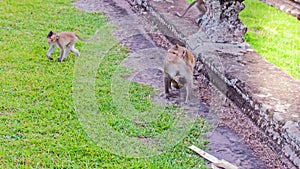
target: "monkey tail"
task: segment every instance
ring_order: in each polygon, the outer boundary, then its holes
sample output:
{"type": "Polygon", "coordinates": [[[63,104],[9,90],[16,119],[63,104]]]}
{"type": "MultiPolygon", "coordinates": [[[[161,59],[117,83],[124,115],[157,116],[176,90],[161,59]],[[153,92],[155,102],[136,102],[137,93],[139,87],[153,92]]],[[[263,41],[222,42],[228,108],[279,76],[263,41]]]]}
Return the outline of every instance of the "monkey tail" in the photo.
{"type": "Polygon", "coordinates": [[[197,0],[196,0],[190,4],[183,14],[181,14],[177,12],[176,15],[181,18],[182,17],[184,16],[193,5],[197,3],[197,0]]]}
{"type": "Polygon", "coordinates": [[[92,35],[94,36],[88,39],[81,38],[81,37],[76,34],[75,34],[78,39],[85,42],[89,42],[93,40],[95,38],[96,38],[98,31],[97,29],[95,33],[96,34],[92,35]]]}

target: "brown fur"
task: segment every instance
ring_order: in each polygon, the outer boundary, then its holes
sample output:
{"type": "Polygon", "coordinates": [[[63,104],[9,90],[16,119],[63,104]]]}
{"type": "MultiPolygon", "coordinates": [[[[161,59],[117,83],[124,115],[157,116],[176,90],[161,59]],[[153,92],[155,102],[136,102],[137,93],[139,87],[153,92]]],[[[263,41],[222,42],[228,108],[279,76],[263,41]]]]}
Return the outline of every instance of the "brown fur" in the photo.
{"type": "Polygon", "coordinates": [[[193,54],[188,49],[177,44],[175,45],[171,48],[177,51],[178,51],[178,55],[183,59],[184,59],[192,74],[193,74],[195,63],[195,58],[193,54]]]}
{"type": "Polygon", "coordinates": [[[63,59],[67,57],[68,52],[71,51],[77,55],[79,58],[80,54],[79,52],[76,48],[75,50],[75,44],[77,40],[78,39],[85,42],[88,42],[94,39],[96,36],[98,32],[98,30],[97,30],[94,35],[94,36],[89,39],[86,39],[82,38],[73,32],[63,32],[59,33],[59,34],[52,31],[51,30],[47,36],[48,42],[48,43],[50,46],[48,51],[46,55],[49,58],[47,59],[53,60],[53,58],[51,58],[51,53],[53,52],[54,48],[54,46],[57,46],[60,50],[60,55],[58,59],[59,62],[63,61],[63,59]],[[63,48],[66,47],[66,49],[63,48]]]}
{"type": "Polygon", "coordinates": [[[193,74],[183,58],[180,56],[178,51],[173,48],[169,49],[164,60],[164,77],[165,93],[169,95],[169,89],[171,89],[171,82],[175,88],[184,88],[186,92],[185,99],[186,103],[189,99],[191,94],[193,74]]]}

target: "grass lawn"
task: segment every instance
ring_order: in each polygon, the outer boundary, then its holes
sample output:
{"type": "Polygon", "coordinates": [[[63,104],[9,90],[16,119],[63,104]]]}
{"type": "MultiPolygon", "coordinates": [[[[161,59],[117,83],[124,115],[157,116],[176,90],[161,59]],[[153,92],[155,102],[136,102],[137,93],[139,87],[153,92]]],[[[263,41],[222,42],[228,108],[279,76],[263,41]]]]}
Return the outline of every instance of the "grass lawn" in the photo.
{"type": "MultiPolygon", "coordinates": [[[[111,151],[116,146],[121,152],[124,147],[141,146],[147,151],[153,149],[144,146],[153,144],[145,142],[148,138],[163,136],[170,137],[167,133],[175,127],[178,120],[176,113],[180,112],[179,108],[158,106],[151,102],[151,97],[155,91],[149,86],[126,82],[122,78],[118,79],[114,73],[117,69],[121,75],[126,76],[127,71],[118,66],[123,59],[127,57],[127,49],[117,45],[109,30],[113,27],[105,24],[106,18],[99,13],[86,13],[72,8],[71,1],[47,0],[42,1],[36,0],[13,1],[4,0],[0,2],[0,90],[0,167],[5,168],[195,168],[203,168],[205,161],[186,148],[192,144],[203,148],[207,143],[203,137],[203,131],[206,127],[203,121],[199,120],[184,137],[168,146],[160,147],[156,150],[164,153],[146,158],[134,158],[124,157],[128,152],[118,154],[118,149],[111,151]],[[74,54],[70,53],[68,58],[61,63],[48,60],[45,55],[48,47],[46,36],[50,30],[59,32],[64,31],[73,31],[87,38],[92,35],[96,29],[100,29],[99,37],[103,38],[90,43],[77,42],[76,46],[81,52],[81,58],[77,58],[74,54]],[[153,111],[158,115],[155,119],[149,122],[136,123],[121,112],[124,106],[129,113],[133,110],[144,112],[153,111]],[[111,91],[112,80],[122,80],[115,84],[127,84],[129,96],[122,98],[121,91],[111,91]],[[131,142],[125,142],[123,147],[108,139],[113,130],[120,141],[139,141],[130,138],[138,138],[146,144],[135,144],[131,142]],[[93,111],[95,101],[98,114],[93,111]],[[114,98],[120,99],[114,103],[114,98]],[[132,107],[126,107],[129,102],[132,107]],[[86,98],[85,94],[92,94],[86,98]],[[92,76],[87,75],[90,72],[92,76]]],[[[57,48],[52,55],[54,58],[60,54],[57,48]]]]}
{"type": "Polygon", "coordinates": [[[244,3],[247,7],[239,14],[240,18],[244,24],[248,27],[248,31],[245,36],[245,40],[256,50],[268,61],[274,64],[287,72],[295,78],[300,80],[300,22],[294,17],[276,9],[265,4],[257,0],[245,0],[244,3]]]}

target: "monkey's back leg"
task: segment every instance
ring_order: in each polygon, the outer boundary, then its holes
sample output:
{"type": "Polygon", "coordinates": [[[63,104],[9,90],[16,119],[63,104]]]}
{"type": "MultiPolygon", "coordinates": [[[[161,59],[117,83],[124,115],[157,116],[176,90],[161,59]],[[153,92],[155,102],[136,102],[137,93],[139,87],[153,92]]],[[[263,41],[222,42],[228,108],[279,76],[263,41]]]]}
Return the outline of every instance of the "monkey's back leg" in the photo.
{"type": "Polygon", "coordinates": [[[164,75],[164,80],[165,94],[169,94],[170,92],[169,91],[171,84],[171,80],[169,76],[168,75],[164,75]]]}
{"type": "Polygon", "coordinates": [[[69,52],[76,42],[76,40],[72,40],[69,44],[66,45],[66,49],[65,49],[63,54],[59,59],[60,62],[63,61],[63,58],[64,60],[67,56],[69,52]]]}
{"type": "Polygon", "coordinates": [[[198,3],[197,0],[193,2],[187,7],[187,9],[183,12],[185,13],[181,14],[177,12],[176,13],[177,16],[180,17],[180,18],[184,16],[194,4],[198,3]]]}
{"type": "Polygon", "coordinates": [[[71,48],[71,52],[75,53],[77,56],[78,57],[80,57],[80,53],[79,52],[75,47],[75,46],[74,44],[71,48]]]}

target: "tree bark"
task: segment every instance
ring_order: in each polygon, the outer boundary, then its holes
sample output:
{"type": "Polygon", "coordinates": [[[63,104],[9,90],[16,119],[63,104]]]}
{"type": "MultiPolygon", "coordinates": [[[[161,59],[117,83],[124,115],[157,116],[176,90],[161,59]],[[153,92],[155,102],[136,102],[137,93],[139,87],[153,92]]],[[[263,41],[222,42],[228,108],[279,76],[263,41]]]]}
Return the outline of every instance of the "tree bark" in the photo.
{"type": "Polygon", "coordinates": [[[231,42],[231,43],[238,42],[244,42],[244,35],[247,31],[247,27],[242,23],[238,17],[239,12],[240,12],[246,7],[243,3],[244,0],[206,0],[206,6],[207,10],[203,17],[199,26],[210,38],[214,42],[226,43],[231,42]]]}

